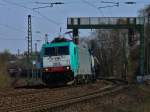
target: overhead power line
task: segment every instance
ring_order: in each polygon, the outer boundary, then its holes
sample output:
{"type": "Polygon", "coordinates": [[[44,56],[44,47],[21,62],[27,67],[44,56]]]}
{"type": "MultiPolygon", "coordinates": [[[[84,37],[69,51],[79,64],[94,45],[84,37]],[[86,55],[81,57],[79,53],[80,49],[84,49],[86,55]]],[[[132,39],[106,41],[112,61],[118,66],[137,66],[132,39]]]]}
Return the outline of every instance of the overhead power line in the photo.
{"type": "Polygon", "coordinates": [[[112,4],[116,4],[120,3],[127,4],[137,4],[146,3],[150,3],[150,2],[142,1],[121,1],[117,2],[113,1],[101,1],[101,3],[112,4]]]}
{"type": "Polygon", "coordinates": [[[120,5],[120,3],[127,4],[128,5],[132,5],[137,3],[132,1],[127,2],[118,2],[106,1],[102,1],[100,2],[106,4],[110,4],[112,5],[107,5],[99,7],[98,6],[99,10],[101,8],[114,7],[116,6],[117,7],[121,6],[120,5]]]}
{"type": "Polygon", "coordinates": [[[102,8],[114,7],[117,6],[115,7],[119,7],[119,5],[108,5],[106,6],[98,7],[99,9],[102,8]]]}
{"type": "Polygon", "coordinates": [[[123,2],[126,4],[136,4],[136,2],[123,2]]]}
{"type": "Polygon", "coordinates": [[[55,5],[60,5],[65,3],[61,2],[53,2],[49,3],[43,2],[34,2],[37,4],[47,4],[47,6],[40,7],[34,8],[33,9],[33,10],[42,8],[53,7],[55,5]]]}
{"type": "Polygon", "coordinates": [[[4,6],[5,4],[0,3],[0,6],[4,6]]]}
{"type": "MultiPolygon", "coordinates": [[[[27,39],[23,38],[8,38],[0,37],[0,41],[1,40],[14,41],[25,41],[27,39]]],[[[35,39],[32,41],[39,41],[37,42],[43,41],[39,39],[35,39]]]]}
{"type": "Polygon", "coordinates": [[[15,6],[22,7],[22,8],[30,10],[38,14],[43,18],[48,21],[56,25],[60,25],[61,24],[47,17],[40,12],[32,9],[33,8],[30,8],[21,4],[16,3],[11,1],[3,0],[2,1],[4,2],[15,6]]]}
{"type": "Polygon", "coordinates": [[[0,26],[2,26],[10,29],[18,32],[26,32],[18,28],[10,26],[9,25],[0,23],[0,26]]]}
{"type": "Polygon", "coordinates": [[[101,1],[101,3],[106,4],[110,4],[112,5],[107,5],[99,7],[98,6],[99,9],[104,8],[113,7],[117,6],[115,7],[119,7],[120,3],[119,5],[119,2],[106,1],[101,1]]]}
{"type": "Polygon", "coordinates": [[[44,8],[53,7],[51,6],[48,5],[49,6],[38,7],[32,9],[34,10],[44,8]]]}
{"type": "Polygon", "coordinates": [[[18,40],[24,40],[26,39],[18,38],[4,38],[0,37],[0,40],[15,40],[13,41],[18,40]]]}
{"type": "Polygon", "coordinates": [[[85,0],[83,0],[81,1],[88,5],[99,10],[101,13],[103,17],[104,15],[104,14],[101,9],[97,8],[97,6],[96,6],[92,3],[85,0]]]}
{"type": "Polygon", "coordinates": [[[101,3],[108,3],[115,4],[119,4],[119,2],[115,2],[105,1],[101,1],[101,3]]]}
{"type": "Polygon", "coordinates": [[[34,2],[37,4],[47,4],[52,5],[56,5],[65,4],[63,2],[34,2]]]}

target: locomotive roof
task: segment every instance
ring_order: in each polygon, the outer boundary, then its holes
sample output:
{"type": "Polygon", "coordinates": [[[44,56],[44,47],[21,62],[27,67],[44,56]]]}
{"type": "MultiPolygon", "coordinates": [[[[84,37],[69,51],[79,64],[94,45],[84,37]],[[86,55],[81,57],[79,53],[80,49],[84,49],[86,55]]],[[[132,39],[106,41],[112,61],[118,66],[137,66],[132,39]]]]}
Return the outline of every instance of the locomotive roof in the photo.
{"type": "Polygon", "coordinates": [[[42,45],[44,46],[41,47],[49,47],[62,46],[66,46],[70,44],[74,44],[72,40],[67,39],[63,37],[58,37],[54,38],[51,42],[48,42],[42,45]]]}
{"type": "Polygon", "coordinates": [[[66,46],[70,44],[75,44],[71,41],[67,41],[69,42],[59,42],[51,43],[47,43],[43,44],[42,48],[43,47],[49,47],[62,46],[66,46]]]}
{"type": "Polygon", "coordinates": [[[51,42],[52,43],[65,42],[73,41],[68,39],[67,39],[63,37],[58,37],[54,38],[51,42]]]}

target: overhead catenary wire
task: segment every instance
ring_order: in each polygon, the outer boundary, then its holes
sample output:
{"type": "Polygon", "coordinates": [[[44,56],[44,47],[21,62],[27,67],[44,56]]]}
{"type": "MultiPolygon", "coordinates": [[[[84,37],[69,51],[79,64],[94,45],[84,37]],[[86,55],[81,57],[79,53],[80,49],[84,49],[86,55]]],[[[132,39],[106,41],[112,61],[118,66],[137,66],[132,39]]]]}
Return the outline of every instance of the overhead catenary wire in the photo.
{"type": "Polygon", "coordinates": [[[55,24],[56,25],[60,25],[61,23],[56,22],[56,21],[49,18],[42,14],[41,12],[34,10],[33,9],[28,7],[21,4],[19,4],[15,2],[4,0],[2,0],[3,2],[13,5],[24,8],[25,9],[32,11],[36,13],[46,20],[50,22],[51,23],[55,24]]]}
{"type": "MultiPolygon", "coordinates": [[[[46,20],[50,22],[56,24],[54,25],[58,25],[61,23],[56,22],[56,21],[51,19],[44,15],[40,12],[38,11],[34,11],[35,12],[37,13],[46,20]]],[[[28,9],[33,11],[32,9],[33,8],[30,8],[28,7],[14,2],[6,0],[1,0],[6,3],[7,3],[21,7],[26,8],[24,9],[28,9]]],[[[85,2],[84,3],[88,4],[89,5],[94,8],[98,9],[99,8],[95,7],[97,6],[92,3],[86,0],[81,0],[85,2]]],[[[9,27],[13,30],[16,30],[17,31],[18,29],[18,33],[20,29],[17,28],[17,29],[13,27],[12,29],[11,26],[4,25],[2,26],[9,27]]],[[[141,1],[142,2],[139,1],[135,3],[145,3],[147,2],[143,2],[141,1]]],[[[77,3],[81,3],[81,1],[75,1],[77,3]]],[[[111,6],[106,6],[109,7],[113,7],[111,6]]],[[[70,1],[68,3],[72,3],[70,1]]],[[[95,2],[97,3],[100,1],[95,2]]],[[[68,2],[64,3],[66,4],[68,2]]],[[[34,3],[36,2],[31,2],[34,3]]],[[[120,2],[123,3],[125,2],[120,2]]],[[[29,3],[30,3],[30,2],[29,1],[29,3]]],[[[73,3],[74,5],[74,2],[73,3]]],[[[101,9],[99,9],[99,10],[100,10],[101,9]]],[[[102,11],[102,13],[103,13],[103,12],[102,11]]],[[[103,15],[104,17],[104,14],[103,15]]]]}
{"type": "Polygon", "coordinates": [[[0,3],[0,6],[4,6],[5,4],[0,3]]]}
{"type": "MultiPolygon", "coordinates": [[[[21,33],[25,33],[27,31],[21,30],[23,28],[18,28],[13,26],[7,25],[9,24],[0,23],[0,26],[10,29],[14,31],[16,31],[21,34],[21,33]]],[[[58,23],[57,22],[52,20],[44,15],[38,11],[34,11],[35,12],[39,14],[37,15],[39,15],[46,20],[56,25],[60,24],[58,23]]],[[[23,5],[12,2],[6,1],[7,0],[2,0],[2,1],[11,5],[13,5],[24,8],[30,10],[32,10],[33,11],[32,9],[27,7],[23,5]]],[[[35,17],[35,16],[34,15],[34,17],[35,17]]],[[[5,37],[6,37],[6,36],[5,35],[5,37]]]]}
{"type": "Polygon", "coordinates": [[[46,6],[39,7],[33,8],[33,10],[38,9],[50,7],[53,7],[55,5],[60,5],[65,3],[61,2],[46,2],[48,3],[44,2],[34,2],[37,4],[41,4],[39,5],[44,4],[46,4],[46,6]]]}
{"type": "Polygon", "coordinates": [[[81,1],[88,5],[94,8],[95,8],[101,12],[102,16],[104,16],[104,14],[101,9],[97,8],[97,6],[96,6],[92,3],[88,1],[84,0],[81,1]]]}
{"type": "Polygon", "coordinates": [[[101,3],[108,4],[114,4],[118,5],[123,4],[130,5],[143,4],[150,4],[150,2],[142,1],[121,1],[117,2],[113,1],[101,1],[101,3]]]}
{"type": "MultiPolygon", "coordinates": [[[[23,41],[27,39],[23,38],[25,39],[21,38],[8,38],[0,37],[0,41],[1,40],[14,41],[23,41]]],[[[35,39],[32,41],[38,41],[39,42],[43,40],[39,39],[35,39]]]]}
{"type": "Polygon", "coordinates": [[[114,7],[119,7],[121,3],[124,4],[129,5],[133,5],[137,4],[137,2],[131,1],[120,2],[110,1],[101,1],[101,3],[106,4],[110,4],[108,5],[98,7],[99,9],[103,8],[114,7]]]}
{"type": "Polygon", "coordinates": [[[37,4],[47,4],[52,5],[56,5],[65,4],[63,2],[34,2],[37,4]]]}
{"type": "Polygon", "coordinates": [[[110,8],[110,7],[119,7],[120,6],[120,2],[113,2],[113,1],[101,1],[101,3],[103,3],[103,4],[109,4],[110,5],[100,6],[100,7],[98,7],[100,10],[101,8],[108,8],[109,7],[110,8]],[[111,4],[111,5],[110,4],[111,4]]]}
{"type": "Polygon", "coordinates": [[[45,6],[41,7],[43,6],[39,7],[33,8],[33,10],[44,8],[53,7],[51,6],[47,5],[49,6],[45,6]]]}
{"type": "MultiPolygon", "coordinates": [[[[6,40],[10,39],[19,40],[24,40],[26,39],[18,38],[8,38],[0,37],[0,39],[5,39],[3,40],[7,39],[6,40]]],[[[0,35],[1,35],[1,34],[0,33],[0,35]]]]}
{"type": "Polygon", "coordinates": [[[132,4],[130,5],[137,4],[150,4],[150,2],[142,1],[127,1],[125,2],[121,2],[119,3],[130,4],[128,5],[132,4]]]}
{"type": "Polygon", "coordinates": [[[119,2],[115,2],[109,1],[101,1],[101,3],[108,3],[115,4],[119,4],[119,2]]]}
{"type": "Polygon", "coordinates": [[[0,26],[2,26],[10,29],[21,33],[24,32],[22,33],[26,32],[18,28],[11,26],[10,26],[6,24],[0,23],[0,26]]]}
{"type": "MultiPolygon", "coordinates": [[[[113,0],[91,0],[93,1],[91,2],[96,4],[102,2],[103,2],[107,3],[105,2],[110,3],[117,3],[115,2],[123,3],[127,2],[134,3],[135,3],[135,2],[139,4],[142,3],[150,3],[150,1],[146,0],[148,1],[140,0],[129,0],[123,1],[115,0],[111,1],[113,0]]],[[[48,2],[52,2],[52,0],[50,0],[47,2],[41,0],[42,1],[38,0],[40,1],[36,0],[34,1],[19,1],[20,3],[29,4],[33,4],[38,3],[36,4],[40,3],[41,5],[41,3],[46,4],[50,4],[48,2]]],[[[65,4],[79,4],[83,3],[82,0],[60,0],[58,1],[65,2],[65,4]]]]}
{"type": "Polygon", "coordinates": [[[102,8],[114,7],[116,7],[114,6],[119,7],[119,5],[109,5],[105,6],[98,7],[99,9],[102,8]]]}

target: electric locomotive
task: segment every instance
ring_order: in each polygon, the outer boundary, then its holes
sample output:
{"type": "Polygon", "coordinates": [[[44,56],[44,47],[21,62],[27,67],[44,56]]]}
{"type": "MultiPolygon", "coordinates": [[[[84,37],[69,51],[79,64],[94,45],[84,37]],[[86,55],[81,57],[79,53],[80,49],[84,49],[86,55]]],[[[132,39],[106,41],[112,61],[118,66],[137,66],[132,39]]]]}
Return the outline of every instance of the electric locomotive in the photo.
{"type": "Polygon", "coordinates": [[[94,61],[92,56],[89,51],[87,47],[84,47],[80,45],[76,45],[73,41],[65,39],[66,38],[56,38],[51,42],[46,42],[46,43],[42,45],[41,54],[42,75],[42,79],[44,83],[48,85],[55,84],[69,84],[70,82],[77,83],[83,83],[87,82],[92,81],[95,79],[95,74],[93,73],[94,69],[94,61]]]}

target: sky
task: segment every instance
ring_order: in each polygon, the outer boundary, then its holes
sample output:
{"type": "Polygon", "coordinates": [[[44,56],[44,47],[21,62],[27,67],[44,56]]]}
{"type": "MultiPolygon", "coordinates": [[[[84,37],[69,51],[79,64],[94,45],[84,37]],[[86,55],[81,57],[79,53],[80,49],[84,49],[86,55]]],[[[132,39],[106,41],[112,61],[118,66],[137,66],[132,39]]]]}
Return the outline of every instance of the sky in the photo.
{"type": "MultiPolygon", "coordinates": [[[[19,48],[21,53],[25,51],[27,51],[27,39],[28,17],[29,13],[32,17],[32,26],[33,48],[34,51],[34,44],[37,43],[38,45],[38,49],[39,51],[43,42],[44,44],[44,38],[45,34],[48,34],[48,39],[51,40],[59,35],[64,33],[64,32],[68,31],[67,26],[67,17],[125,17],[134,17],[138,16],[138,11],[143,8],[147,5],[150,4],[150,0],[114,0],[114,2],[119,2],[119,7],[113,6],[115,7],[102,8],[98,9],[98,7],[109,6],[115,5],[111,3],[102,3],[102,1],[109,2],[113,0],[0,0],[0,52],[5,51],[3,50],[8,49],[13,53],[17,53],[17,52],[19,48]],[[43,8],[35,9],[34,8],[40,7],[47,6],[47,4],[39,4],[39,2],[46,3],[63,2],[61,3],[65,3],[61,5],[55,5],[52,7],[43,8]],[[125,2],[132,1],[136,2],[136,4],[130,5],[125,4],[125,2]],[[62,30],[60,31],[60,26],[62,30]],[[37,41],[37,40],[41,40],[42,41],[37,41]]],[[[90,31],[85,30],[81,30],[80,32],[80,36],[86,36],[90,35],[90,31]]]]}

